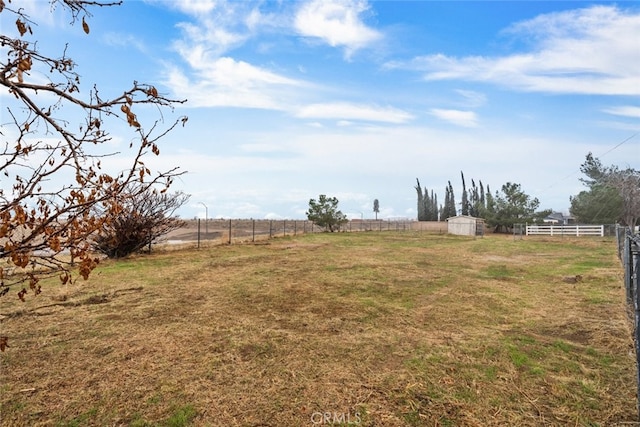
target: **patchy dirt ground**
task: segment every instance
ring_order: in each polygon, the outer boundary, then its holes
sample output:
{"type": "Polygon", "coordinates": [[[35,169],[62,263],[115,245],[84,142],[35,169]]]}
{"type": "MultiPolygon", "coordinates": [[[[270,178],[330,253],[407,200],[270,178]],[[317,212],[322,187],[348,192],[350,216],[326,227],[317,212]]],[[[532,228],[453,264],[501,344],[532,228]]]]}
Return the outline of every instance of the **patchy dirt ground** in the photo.
{"type": "Polygon", "coordinates": [[[634,355],[614,243],[605,239],[527,239],[518,241],[502,236],[471,239],[416,232],[390,233],[310,234],[276,239],[256,245],[233,245],[169,251],[101,264],[88,281],[65,286],[47,282],[42,295],[23,304],[7,298],[0,299],[0,329],[9,339],[9,348],[0,355],[0,412],[3,426],[80,425],[312,426],[322,424],[377,426],[596,426],[628,425],[637,422],[634,355]],[[568,285],[562,278],[582,274],[582,282],[568,285]]]}

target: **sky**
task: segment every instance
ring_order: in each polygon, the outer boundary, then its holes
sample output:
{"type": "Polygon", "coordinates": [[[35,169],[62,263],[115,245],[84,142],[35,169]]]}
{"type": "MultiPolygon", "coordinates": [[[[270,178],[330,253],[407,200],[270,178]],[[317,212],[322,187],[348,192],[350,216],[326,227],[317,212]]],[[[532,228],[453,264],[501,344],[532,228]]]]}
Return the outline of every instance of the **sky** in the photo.
{"type": "MultiPolygon", "coordinates": [[[[81,97],[96,85],[103,97],[117,96],[134,81],[154,84],[163,95],[187,101],[161,116],[169,122],[184,114],[189,122],[166,135],[159,143],[161,154],[147,163],[155,171],[177,167],[184,171],[171,188],[191,195],[190,201],[178,211],[182,218],[303,219],[310,200],[322,194],[338,197],[340,209],[351,218],[373,218],[373,199],[379,199],[379,218],[416,218],[416,179],[443,202],[446,184],[451,181],[458,204],[462,196],[461,171],[465,175],[467,187],[480,181],[494,192],[507,182],[519,183],[525,193],[540,200],[540,208],[569,213],[570,197],[582,191],[580,167],[589,151],[606,165],[640,169],[640,5],[636,2],[526,1],[423,1],[303,0],[297,1],[125,0],[122,6],[92,9],[88,36],[57,8],[52,13],[46,0],[12,1],[13,8],[20,3],[37,24],[33,37],[42,49],[59,55],[67,44],[67,54],[75,60],[82,78],[81,97]]],[[[113,150],[123,159],[132,136],[125,125],[111,128],[113,150]]],[[[1,13],[2,31],[14,31],[9,15],[1,13]]],[[[158,117],[158,110],[142,112],[143,126],[158,117]]],[[[2,92],[0,102],[10,104],[10,98],[2,92]]],[[[2,126],[7,122],[3,108],[2,126]]]]}

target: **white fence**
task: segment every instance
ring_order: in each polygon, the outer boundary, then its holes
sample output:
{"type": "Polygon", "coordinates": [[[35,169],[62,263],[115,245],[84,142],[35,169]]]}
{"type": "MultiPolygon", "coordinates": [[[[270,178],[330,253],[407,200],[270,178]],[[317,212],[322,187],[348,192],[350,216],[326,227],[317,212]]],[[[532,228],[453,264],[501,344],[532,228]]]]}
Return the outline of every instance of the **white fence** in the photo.
{"type": "Polygon", "coordinates": [[[526,235],[566,236],[604,236],[604,225],[565,225],[561,226],[551,225],[532,225],[530,226],[526,226],[526,235]]]}

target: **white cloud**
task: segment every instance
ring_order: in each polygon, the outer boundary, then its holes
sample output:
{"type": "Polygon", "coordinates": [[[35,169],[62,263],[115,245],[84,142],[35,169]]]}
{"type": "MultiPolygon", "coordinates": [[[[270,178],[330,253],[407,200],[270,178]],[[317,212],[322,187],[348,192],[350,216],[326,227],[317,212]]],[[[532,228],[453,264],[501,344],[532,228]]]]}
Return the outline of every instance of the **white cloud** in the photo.
{"type": "Polygon", "coordinates": [[[125,34],[113,32],[108,32],[103,35],[102,39],[105,44],[109,46],[123,47],[127,48],[129,47],[133,47],[137,50],[144,53],[148,50],[143,42],[141,42],[139,38],[131,34],[125,34]]]}
{"type": "Polygon", "coordinates": [[[189,99],[189,107],[231,107],[269,109],[287,111],[300,118],[330,118],[340,120],[369,120],[391,123],[404,123],[413,118],[410,114],[396,109],[342,104],[313,104],[299,109],[304,103],[303,98],[313,98],[312,85],[307,82],[290,78],[249,62],[233,58],[229,51],[241,46],[266,28],[283,30],[288,25],[294,25],[300,34],[321,39],[333,46],[344,47],[348,56],[357,49],[364,47],[382,36],[362,23],[361,17],[368,9],[366,2],[361,0],[339,0],[328,2],[311,1],[296,9],[295,17],[284,11],[264,13],[256,6],[241,2],[209,2],[183,1],[171,6],[188,13],[193,13],[195,21],[177,24],[182,31],[182,38],[173,43],[173,47],[189,67],[181,68],[175,65],[167,67],[165,84],[173,89],[177,97],[189,99]]]}
{"type": "Polygon", "coordinates": [[[258,29],[267,26],[281,26],[285,15],[263,14],[259,9],[259,5],[243,2],[183,0],[169,6],[193,15],[195,19],[190,22],[182,22],[176,25],[182,30],[182,37],[172,43],[173,48],[188,66],[167,65],[165,72],[165,84],[173,90],[177,97],[189,99],[189,107],[229,107],[285,110],[296,104],[298,96],[292,88],[309,87],[308,83],[290,78],[249,62],[233,58],[229,52],[243,45],[257,34],[258,29]]]}
{"type": "Polygon", "coordinates": [[[175,2],[162,2],[161,4],[178,10],[192,16],[192,21],[181,22],[175,25],[183,31],[183,38],[174,43],[177,50],[182,51],[194,48],[205,48],[210,55],[221,56],[238,47],[242,46],[246,41],[255,36],[260,27],[282,25],[281,20],[275,15],[263,15],[256,4],[248,2],[239,2],[219,0],[213,1],[180,0],[175,2]]]}
{"type": "Polygon", "coordinates": [[[327,119],[336,119],[342,122],[352,120],[371,121],[400,124],[408,122],[414,118],[411,114],[405,111],[390,107],[384,107],[346,103],[337,102],[333,103],[325,103],[311,104],[301,108],[296,114],[297,117],[302,118],[327,119]]]}
{"type": "Polygon", "coordinates": [[[264,215],[264,219],[275,220],[285,219],[286,218],[281,215],[273,212],[270,212],[264,215]]]}
{"type": "Polygon", "coordinates": [[[305,83],[276,74],[243,61],[237,61],[230,57],[214,58],[208,57],[207,53],[199,49],[183,53],[194,72],[194,76],[188,76],[181,70],[175,67],[169,70],[165,84],[172,88],[179,97],[186,97],[189,101],[191,107],[220,107],[224,106],[283,110],[289,107],[288,98],[286,92],[287,88],[304,86],[305,83]]]}
{"type": "Polygon", "coordinates": [[[455,92],[463,97],[465,105],[471,108],[478,107],[485,105],[487,101],[487,98],[485,94],[476,91],[459,89],[455,92]]]}
{"type": "Polygon", "coordinates": [[[242,144],[238,147],[244,152],[249,153],[275,153],[280,152],[284,149],[281,145],[273,143],[251,143],[247,144],[242,144]]]}
{"type": "MultiPolygon", "coordinates": [[[[31,25],[31,29],[37,34],[40,26],[55,27],[61,29],[68,27],[70,20],[70,14],[67,7],[62,7],[60,4],[55,7],[48,2],[44,3],[39,0],[25,0],[20,2],[19,7],[15,7],[11,4],[6,6],[15,10],[20,9],[33,22],[37,23],[37,25],[31,25]]],[[[15,36],[18,31],[15,24],[12,22],[8,25],[3,25],[2,31],[4,35],[15,36]]],[[[4,13],[5,16],[10,13],[6,10],[4,13]]],[[[17,18],[13,16],[12,20],[17,18]]],[[[92,25],[89,19],[89,25],[92,25]]],[[[79,31],[82,31],[81,26],[79,31]]]]}
{"type": "Polygon", "coordinates": [[[216,0],[173,0],[170,4],[172,7],[185,13],[196,15],[205,14],[210,12],[214,10],[221,2],[216,0]]]}
{"type": "Polygon", "coordinates": [[[620,107],[615,107],[602,110],[603,112],[614,115],[635,118],[640,118],[640,107],[634,106],[618,106],[620,107]]]}
{"type": "Polygon", "coordinates": [[[248,35],[233,31],[218,24],[215,20],[209,19],[205,19],[198,24],[182,22],[176,26],[182,29],[185,39],[175,42],[174,47],[178,52],[182,54],[193,49],[206,50],[210,54],[221,55],[233,48],[240,45],[247,40],[248,35]]]}
{"type": "Polygon", "coordinates": [[[467,111],[447,109],[431,109],[429,113],[438,118],[449,122],[458,126],[467,127],[477,127],[478,123],[478,119],[476,113],[471,111],[467,111]]]}
{"type": "Polygon", "coordinates": [[[388,63],[386,67],[414,69],[425,72],[425,80],[445,80],[458,79],[472,81],[482,81],[510,87],[518,90],[537,92],[613,95],[640,95],[640,56],[638,48],[638,35],[640,31],[640,14],[627,12],[612,6],[595,6],[590,8],[543,15],[511,26],[504,32],[531,40],[534,45],[530,51],[502,57],[470,56],[460,58],[438,54],[417,57],[409,63],[388,63]]]}
{"type": "Polygon", "coordinates": [[[382,34],[370,28],[362,21],[361,15],[369,9],[365,0],[333,0],[329,1],[319,0],[312,0],[301,7],[297,12],[294,23],[296,31],[303,36],[316,38],[321,40],[333,47],[345,47],[345,56],[350,57],[353,52],[370,45],[382,38],[382,34]]]}

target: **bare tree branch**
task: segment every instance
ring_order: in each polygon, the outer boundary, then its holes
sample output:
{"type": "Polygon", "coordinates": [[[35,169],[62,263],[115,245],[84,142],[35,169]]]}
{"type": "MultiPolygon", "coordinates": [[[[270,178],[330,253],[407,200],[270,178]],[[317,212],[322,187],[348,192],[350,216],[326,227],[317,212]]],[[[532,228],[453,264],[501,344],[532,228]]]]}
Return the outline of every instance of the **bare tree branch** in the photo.
{"type": "MultiPolygon", "coordinates": [[[[159,155],[158,141],[187,119],[181,116],[166,124],[162,112],[186,101],[171,99],[159,92],[155,86],[134,81],[131,87],[111,98],[103,98],[94,85],[86,98],[80,96],[81,80],[75,69],[76,63],[67,56],[67,45],[61,48],[62,54],[57,56],[42,52],[36,41],[31,41],[35,24],[23,9],[14,9],[10,3],[0,0],[0,13],[15,14],[17,36],[9,35],[9,28],[2,28],[0,43],[6,56],[0,60],[0,86],[14,99],[5,107],[9,121],[0,125],[0,296],[27,284],[34,294],[41,292],[39,282],[43,277],[58,276],[64,284],[81,276],[86,279],[99,260],[92,251],[90,242],[116,218],[121,209],[123,195],[131,196],[132,187],[141,194],[149,192],[165,192],[175,176],[183,173],[176,167],[164,172],[152,172],[145,164],[146,155],[159,155]],[[107,128],[118,121],[127,123],[137,143],[131,142],[128,167],[118,171],[110,171],[108,161],[123,153],[108,152],[105,146],[112,138],[107,128]],[[136,110],[145,105],[157,106],[161,118],[151,122],[147,131],[137,118],[136,110]],[[48,84],[37,81],[31,76],[36,73],[47,78],[48,84]],[[71,123],[73,116],[82,118],[76,126],[71,123]]],[[[50,0],[51,10],[60,7],[70,15],[70,25],[81,21],[83,31],[89,35],[90,8],[121,5],[119,1],[50,0]]],[[[23,286],[18,292],[18,297],[23,300],[28,291],[23,286]]]]}

